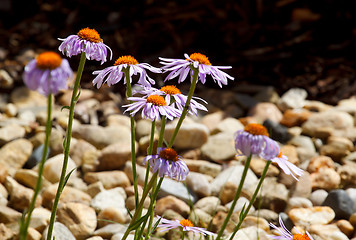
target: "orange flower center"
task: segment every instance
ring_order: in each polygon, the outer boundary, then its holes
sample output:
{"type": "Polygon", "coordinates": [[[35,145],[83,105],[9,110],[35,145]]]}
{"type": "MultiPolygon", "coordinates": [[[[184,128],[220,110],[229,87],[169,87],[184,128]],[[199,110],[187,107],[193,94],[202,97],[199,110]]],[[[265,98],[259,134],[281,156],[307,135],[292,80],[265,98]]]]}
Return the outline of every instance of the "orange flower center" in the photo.
{"type": "Polygon", "coordinates": [[[173,85],[166,85],[168,86],[164,86],[160,88],[160,91],[162,91],[169,95],[181,94],[180,90],[175,86],[173,85]]]}
{"type": "Polygon", "coordinates": [[[101,40],[99,33],[94,29],[90,29],[87,27],[88,28],[81,29],[77,34],[81,39],[96,43],[102,42],[102,38],[101,40]]]}
{"type": "Polygon", "coordinates": [[[190,220],[186,219],[182,220],[181,219],[180,224],[184,227],[194,227],[194,225],[192,224],[190,220]]]}
{"type": "Polygon", "coordinates": [[[167,160],[174,161],[174,162],[178,161],[178,156],[175,150],[171,148],[167,148],[163,149],[159,154],[159,157],[167,160]]]}
{"type": "Polygon", "coordinates": [[[295,234],[297,235],[293,235],[293,240],[310,240],[309,236],[306,234],[295,234]]]}
{"type": "Polygon", "coordinates": [[[36,59],[37,64],[36,64],[38,68],[43,69],[48,69],[52,70],[60,66],[62,61],[62,59],[59,54],[58,54],[54,52],[44,52],[40,54],[36,59]]]}
{"type": "Polygon", "coordinates": [[[138,61],[133,57],[129,55],[125,56],[122,56],[117,59],[114,64],[114,66],[120,65],[123,64],[129,64],[133,65],[138,64],[138,61]]]}
{"type": "Polygon", "coordinates": [[[277,156],[277,158],[282,158],[282,154],[283,155],[281,151],[280,152],[277,156]]]}
{"type": "Polygon", "coordinates": [[[157,106],[163,106],[167,105],[163,97],[159,95],[151,95],[147,97],[146,101],[149,103],[151,103],[157,106]]]}
{"type": "Polygon", "coordinates": [[[210,61],[207,59],[209,58],[204,55],[199,53],[194,53],[190,55],[190,59],[192,59],[193,61],[197,61],[200,63],[198,64],[211,65],[210,61]]]}
{"type": "Polygon", "coordinates": [[[244,129],[244,131],[245,131],[253,135],[262,135],[269,136],[267,129],[263,126],[264,125],[253,123],[249,123],[251,124],[246,125],[244,129]]]}

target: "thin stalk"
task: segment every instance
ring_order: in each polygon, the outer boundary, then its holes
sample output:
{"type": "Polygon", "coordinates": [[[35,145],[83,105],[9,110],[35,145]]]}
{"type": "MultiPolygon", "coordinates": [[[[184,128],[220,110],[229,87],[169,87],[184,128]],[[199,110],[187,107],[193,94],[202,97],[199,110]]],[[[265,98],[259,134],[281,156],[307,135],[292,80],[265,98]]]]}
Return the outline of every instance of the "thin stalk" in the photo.
{"type": "Polygon", "coordinates": [[[229,240],[232,240],[239,229],[240,228],[243,221],[246,217],[256,198],[259,191],[266,176],[266,174],[271,163],[271,161],[267,161],[267,162],[263,171],[261,177],[253,195],[250,201],[248,206],[241,215],[239,222],[235,227],[233,233],[230,238],[229,240]]]}
{"type": "MultiPolygon", "coordinates": [[[[136,161],[135,142],[135,123],[134,116],[131,115],[132,110],[130,112],[131,134],[131,159],[132,163],[133,179],[134,190],[135,200],[135,204],[136,208],[139,202],[138,193],[138,186],[136,170],[136,161]]],[[[129,72],[129,67],[127,67],[122,70],[125,75],[126,79],[127,95],[127,97],[132,97],[131,82],[131,78],[129,72]]],[[[130,105],[133,101],[129,101],[130,105]]]]}
{"type": "Polygon", "coordinates": [[[86,59],[86,53],[82,52],[80,60],[76,78],[72,94],[70,107],[69,112],[68,124],[66,134],[64,150],[64,157],[62,169],[59,183],[52,209],[50,221],[48,230],[47,239],[50,240],[52,239],[52,235],[55,218],[58,205],[60,196],[64,188],[66,173],[67,166],[68,162],[70,145],[71,141],[72,128],[74,115],[74,109],[76,102],[78,99],[78,93],[80,85],[80,82],[85,63],[86,59]]]}
{"type": "Polygon", "coordinates": [[[143,192],[142,197],[138,205],[132,218],[131,219],[130,223],[122,238],[122,240],[125,240],[129,234],[132,229],[131,229],[133,224],[137,221],[140,216],[142,209],[143,209],[144,201],[153,185],[156,181],[158,175],[157,171],[156,173],[154,173],[151,179],[147,185],[147,188],[143,192]]]}
{"type": "Polygon", "coordinates": [[[174,142],[180,128],[183,122],[183,121],[187,114],[189,109],[189,105],[196,87],[199,71],[199,70],[195,68],[191,68],[193,69],[193,77],[192,82],[184,108],[176,126],[175,130],[168,145],[169,148],[171,148],[174,142]]]}
{"type": "Polygon", "coordinates": [[[27,232],[30,222],[32,213],[35,207],[35,203],[42,186],[42,177],[44,168],[44,164],[46,160],[47,155],[49,146],[49,141],[51,133],[52,125],[51,113],[52,111],[52,94],[48,94],[47,114],[47,118],[45,134],[46,133],[44,144],[44,147],[41,161],[39,165],[38,172],[38,176],[34,192],[28,211],[27,216],[24,222],[22,224],[21,222],[20,231],[20,240],[26,240],[27,236],[27,232]]]}
{"type": "Polygon", "coordinates": [[[224,231],[233,212],[236,205],[238,199],[241,193],[243,186],[244,182],[246,178],[249,167],[252,157],[251,153],[247,158],[246,161],[244,168],[239,185],[232,203],[228,213],[225,219],[221,228],[220,229],[216,238],[216,240],[220,240],[221,237],[224,231]]]}
{"type": "MultiPolygon", "coordinates": [[[[152,155],[154,142],[155,126],[155,121],[156,123],[155,119],[153,122],[152,120],[151,130],[150,143],[147,153],[147,155],[152,155]]],[[[146,169],[146,174],[145,176],[144,187],[143,189],[144,191],[147,185],[148,180],[150,171],[150,165],[148,161],[146,169]]]]}
{"type": "Polygon", "coordinates": [[[161,122],[161,127],[159,137],[158,143],[158,147],[162,147],[163,145],[164,134],[165,128],[166,123],[167,119],[165,116],[163,116],[161,122]]]}
{"type": "MultiPolygon", "coordinates": [[[[154,215],[154,211],[155,201],[157,197],[159,190],[163,181],[164,177],[161,177],[157,185],[152,187],[153,194],[151,195],[151,199],[150,204],[148,209],[148,213],[150,213],[150,218],[148,228],[147,228],[148,230],[145,237],[145,240],[149,239],[150,234],[154,215]]],[[[147,222],[147,218],[142,224],[140,233],[142,236],[142,232],[144,231],[145,226],[147,222]]]]}

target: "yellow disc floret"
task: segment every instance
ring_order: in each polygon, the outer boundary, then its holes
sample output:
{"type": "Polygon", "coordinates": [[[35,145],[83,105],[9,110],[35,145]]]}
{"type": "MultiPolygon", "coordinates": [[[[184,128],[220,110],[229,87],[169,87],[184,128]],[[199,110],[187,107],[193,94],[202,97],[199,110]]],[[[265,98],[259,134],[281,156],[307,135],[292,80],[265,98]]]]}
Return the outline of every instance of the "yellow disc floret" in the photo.
{"type": "Polygon", "coordinates": [[[186,219],[182,220],[181,219],[180,224],[184,227],[194,227],[194,225],[192,224],[190,220],[186,219]]]}
{"type": "Polygon", "coordinates": [[[163,97],[159,95],[151,95],[147,97],[146,101],[149,103],[151,103],[157,106],[163,106],[167,105],[167,104],[163,97]]]}
{"type": "Polygon", "coordinates": [[[48,69],[52,70],[55,69],[61,65],[62,61],[62,59],[59,54],[58,54],[54,52],[42,52],[36,59],[36,64],[38,68],[43,69],[48,69]]]}
{"type": "Polygon", "coordinates": [[[209,62],[208,57],[203,54],[199,53],[194,53],[189,56],[191,60],[192,59],[193,61],[197,61],[200,63],[198,64],[211,65],[210,60],[209,62]]]}
{"type": "Polygon", "coordinates": [[[283,155],[281,151],[280,152],[277,156],[277,158],[282,158],[283,155]]]}
{"type": "Polygon", "coordinates": [[[96,43],[102,42],[102,38],[101,40],[99,33],[94,29],[90,29],[87,27],[88,28],[81,29],[77,34],[81,39],[96,43]]]}
{"type": "Polygon", "coordinates": [[[175,86],[173,85],[166,85],[168,86],[164,86],[160,88],[160,91],[162,91],[169,95],[181,94],[180,90],[175,86]]]}
{"type": "Polygon", "coordinates": [[[166,148],[164,149],[159,153],[159,157],[167,160],[174,161],[178,161],[179,159],[177,153],[174,149],[170,148],[166,148]]]}
{"type": "Polygon", "coordinates": [[[133,57],[129,55],[125,55],[127,56],[122,56],[117,59],[114,64],[114,66],[120,65],[123,64],[127,64],[134,65],[138,64],[138,61],[133,57]]]}
{"type": "Polygon", "coordinates": [[[267,129],[263,126],[264,125],[253,123],[249,123],[251,124],[246,125],[244,129],[244,131],[245,131],[253,135],[262,135],[269,136],[267,129]]]}
{"type": "Polygon", "coordinates": [[[309,236],[306,234],[297,234],[293,235],[293,240],[310,240],[309,236]]]}

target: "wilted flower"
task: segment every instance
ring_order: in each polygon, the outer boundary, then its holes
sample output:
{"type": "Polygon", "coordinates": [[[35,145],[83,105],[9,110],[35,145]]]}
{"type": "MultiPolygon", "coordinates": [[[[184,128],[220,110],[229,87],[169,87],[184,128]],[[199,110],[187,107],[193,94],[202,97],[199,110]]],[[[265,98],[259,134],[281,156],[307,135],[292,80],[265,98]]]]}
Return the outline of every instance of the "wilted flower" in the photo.
{"type": "Polygon", "coordinates": [[[154,173],[158,171],[159,176],[162,177],[166,176],[179,181],[184,181],[189,172],[189,170],[186,164],[182,159],[176,152],[173,148],[157,148],[157,155],[149,155],[144,158],[143,162],[144,164],[148,161],[154,173]]]}
{"type": "Polygon", "coordinates": [[[134,101],[133,102],[127,105],[122,106],[127,108],[124,112],[130,111],[132,116],[136,114],[139,110],[143,109],[141,114],[142,118],[147,118],[152,120],[152,121],[156,119],[159,120],[161,119],[161,116],[166,116],[168,119],[173,120],[173,118],[181,116],[181,112],[173,107],[172,106],[168,106],[165,100],[162,96],[158,95],[151,95],[147,97],[132,97],[126,98],[130,101],[134,101]]]}
{"type": "Polygon", "coordinates": [[[95,29],[84,28],[79,31],[76,35],[71,35],[64,39],[57,39],[63,41],[59,47],[59,50],[64,54],[69,57],[77,55],[85,52],[87,60],[92,60],[101,61],[101,65],[106,62],[107,54],[107,49],[109,49],[111,53],[110,60],[112,57],[112,51],[108,46],[104,44],[102,39],[101,39],[99,34],[95,29]]]}
{"type": "Polygon", "coordinates": [[[160,224],[157,225],[158,228],[165,228],[160,232],[171,230],[169,229],[179,228],[183,230],[181,231],[191,231],[195,234],[212,235],[213,235],[213,233],[208,231],[203,228],[198,227],[194,227],[190,220],[186,219],[180,221],[178,220],[169,220],[162,218],[160,220],[160,224]]]}
{"type": "Polygon", "coordinates": [[[147,87],[152,85],[150,84],[155,84],[155,81],[147,75],[146,68],[152,72],[157,73],[161,73],[161,70],[150,65],[146,63],[139,63],[133,56],[127,55],[129,56],[122,56],[115,61],[114,66],[108,67],[102,70],[94,71],[92,74],[97,75],[93,81],[93,86],[97,85],[97,88],[100,88],[102,84],[106,82],[110,86],[119,82],[124,77],[124,84],[126,84],[126,79],[122,70],[129,67],[130,69],[129,73],[130,75],[130,81],[133,74],[134,75],[140,74],[138,82],[147,87]]]}
{"type": "Polygon", "coordinates": [[[67,82],[68,78],[72,76],[73,73],[67,60],[61,58],[59,54],[52,52],[48,51],[40,54],[37,58],[32,60],[25,66],[23,78],[24,78],[24,82],[28,88],[32,90],[36,90],[42,94],[46,96],[50,94],[56,94],[59,90],[63,89],[67,89],[67,82]]]}
{"type": "MultiPolygon", "coordinates": [[[[165,101],[170,104],[167,105],[175,104],[173,105],[181,111],[182,111],[185,105],[187,100],[187,96],[183,95],[179,89],[176,86],[172,85],[168,85],[164,86],[159,89],[153,87],[149,87],[141,86],[144,88],[141,90],[139,90],[134,93],[137,93],[142,94],[146,96],[154,94],[157,95],[161,95],[165,96],[165,101]]],[[[203,105],[197,102],[195,99],[199,100],[206,104],[208,103],[204,100],[200,98],[196,97],[193,96],[190,102],[189,107],[189,113],[197,115],[197,111],[200,110],[207,111],[207,108],[203,105]]]]}
{"type": "Polygon", "coordinates": [[[270,139],[267,129],[263,126],[259,124],[252,123],[245,126],[244,130],[240,130],[235,133],[235,146],[236,150],[246,156],[252,155],[256,155],[267,160],[270,160],[274,158],[279,154],[280,150],[278,144],[274,140],[270,139]]]}
{"type": "Polygon", "coordinates": [[[279,236],[274,236],[272,235],[268,236],[272,239],[281,240],[313,240],[312,236],[307,232],[303,234],[301,233],[296,229],[298,233],[296,234],[292,234],[286,227],[283,222],[281,218],[281,216],[279,216],[279,220],[280,226],[283,228],[279,228],[275,225],[271,223],[270,224],[271,227],[277,230],[279,234],[282,234],[279,236]]]}
{"type": "Polygon", "coordinates": [[[279,167],[283,170],[285,174],[290,175],[298,181],[298,178],[294,175],[300,176],[303,174],[303,170],[299,168],[289,161],[287,156],[283,155],[281,151],[279,154],[279,155],[274,158],[271,159],[271,161],[277,163],[279,167]]]}
{"type": "Polygon", "coordinates": [[[166,65],[162,69],[166,72],[171,71],[171,73],[166,77],[165,81],[172,79],[179,76],[178,83],[183,82],[190,72],[192,68],[199,70],[199,75],[198,82],[199,80],[204,84],[206,80],[206,75],[211,75],[214,81],[217,82],[220,87],[223,85],[227,85],[227,79],[233,80],[233,77],[220,70],[221,69],[230,69],[232,66],[213,66],[210,62],[206,56],[200,53],[194,53],[188,56],[188,54],[184,54],[186,59],[180,59],[158,58],[161,60],[161,64],[166,65]]]}

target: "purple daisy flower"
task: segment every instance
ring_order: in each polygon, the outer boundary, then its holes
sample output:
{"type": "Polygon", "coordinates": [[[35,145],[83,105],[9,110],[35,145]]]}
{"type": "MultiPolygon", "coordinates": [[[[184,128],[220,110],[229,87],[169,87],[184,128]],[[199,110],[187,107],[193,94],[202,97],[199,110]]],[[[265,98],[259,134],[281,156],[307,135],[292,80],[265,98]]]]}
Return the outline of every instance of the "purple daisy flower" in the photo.
{"type": "Polygon", "coordinates": [[[267,129],[263,126],[259,124],[252,123],[245,126],[244,130],[240,130],[235,133],[235,146],[236,150],[246,156],[252,155],[256,155],[267,160],[270,160],[274,158],[279,154],[280,150],[278,144],[274,140],[270,139],[267,129]]]}
{"type": "Polygon", "coordinates": [[[60,57],[60,55],[54,52],[47,51],[40,54],[37,58],[32,60],[25,66],[23,78],[25,83],[28,88],[32,90],[36,90],[47,97],[50,94],[54,94],[58,93],[61,89],[67,89],[67,79],[71,77],[73,73],[67,60],[60,57]]]}
{"type": "Polygon", "coordinates": [[[130,68],[130,81],[133,74],[134,75],[141,74],[138,82],[147,87],[151,87],[151,84],[155,84],[155,81],[147,75],[146,69],[152,72],[157,73],[161,73],[161,70],[150,65],[146,63],[139,63],[134,57],[127,55],[129,56],[122,56],[115,61],[114,66],[108,67],[102,70],[92,72],[95,75],[97,75],[93,81],[93,86],[97,85],[97,88],[100,88],[102,84],[106,82],[110,86],[119,82],[123,77],[126,85],[126,79],[122,70],[128,67],[130,68]]]}
{"type": "Polygon", "coordinates": [[[294,175],[300,176],[303,174],[303,170],[299,168],[289,161],[287,156],[283,155],[281,151],[279,154],[279,155],[274,158],[271,159],[271,161],[277,163],[279,167],[283,170],[285,174],[290,175],[295,179],[298,181],[299,181],[297,177],[294,175]]]}
{"type": "Polygon", "coordinates": [[[149,155],[144,158],[143,162],[144,164],[148,161],[154,173],[158,171],[159,176],[162,177],[166,176],[170,178],[174,179],[178,181],[184,181],[189,172],[189,170],[186,164],[173,148],[157,148],[157,155],[149,155]]]}
{"type": "Polygon", "coordinates": [[[147,118],[152,120],[152,121],[156,119],[159,120],[161,119],[161,116],[166,116],[169,120],[173,120],[176,117],[180,117],[181,113],[179,110],[171,106],[168,106],[165,100],[162,96],[158,95],[151,95],[147,97],[129,97],[128,100],[133,102],[127,105],[122,106],[127,108],[124,112],[130,111],[132,116],[136,114],[139,110],[143,109],[141,114],[142,118],[147,118]]]}
{"type": "Polygon", "coordinates": [[[196,227],[192,224],[190,220],[186,219],[180,221],[178,220],[170,220],[162,218],[160,218],[160,223],[156,226],[159,228],[164,228],[161,232],[167,231],[171,229],[177,228],[181,228],[183,232],[184,231],[191,231],[195,234],[211,235],[215,234],[213,233],[208,231],[204,228],[196,227]]]}
{"type": "Polygon", "coordinates": [[[178,83],[183,82],[186,78],[190,72],[192,68],[199,69],[199,76],[198,80],[200,80],[204,85],[206,81],[206,75],[211,75],[214,81],[217,82],[220,87],[223,85],[227,85],[228,79],[234,80],[234,78],[219,69],[230,69],[232,66],[213,66],[205,55],[198,53],[194,53],[189,56],[185,53],[184,55],[186,59],[178,59],[158,58],[163,62],[159,62],[165,66],[161,68],[166,72],[171,70],[171,73],[166,77],[165,81],[172,79],[179,76],[178,83]]]}
{"type": "Polygon", "coordinates": [[[268,236],[272,239],[281,240],[314,240],[310,234],[306,231],[305,235],[301,233],[296,229],[297,230],[297,234],[292,234],[286,227],[283,222],[281,218],[281,216],[279,216],[279,221],[281,228],[280,228],[275,225],[271,223],[270,224],[271,227],[277,230],[280,235],[281,236],[276,236],[272,235],[268,236]]]}
{"type": "MultiPolygon", "coordinates": [[[[135,92],[146,96],[154,94],[159,95],[164,95],[165,97],[165,101],[171,103],[168,105],[174,104],[175,107],[181,111],[183,111],[183,109],[187,100],[187,96],[183,95],[177,87],[173,85],[167,85],[165,86],[164,86],[159,89],[152,87],[148,87],[142,86],[142,90],[139,90],[135,92]]],[[[197,111],[200,110],[204,111],[208,111],[206,107],[195,100],[199,100],[206,104],[208,104],[206,101],[200,98],[196,97],[193,96],[190,102],[189,109],[189,113],[197,115],[197,111]]]]}
{"type": "Polygon", "coordinates": [[[109,49],[111,54],[110,61],[112,57],[112,51],[108,46],[104,44],[102,39],[101,39],[99,34],[95,29],[84,28],[77,33],[77,35],[71,35],[64,39],[57,38],[58,40],[63,41],[59,47],[59,50],[68,57],[72,57],[72,56],[80,54],[84,51],[88,60],[92,60],[101,61],[101,65],[106,62],[107,54],[107,49],[109,49]]]}

